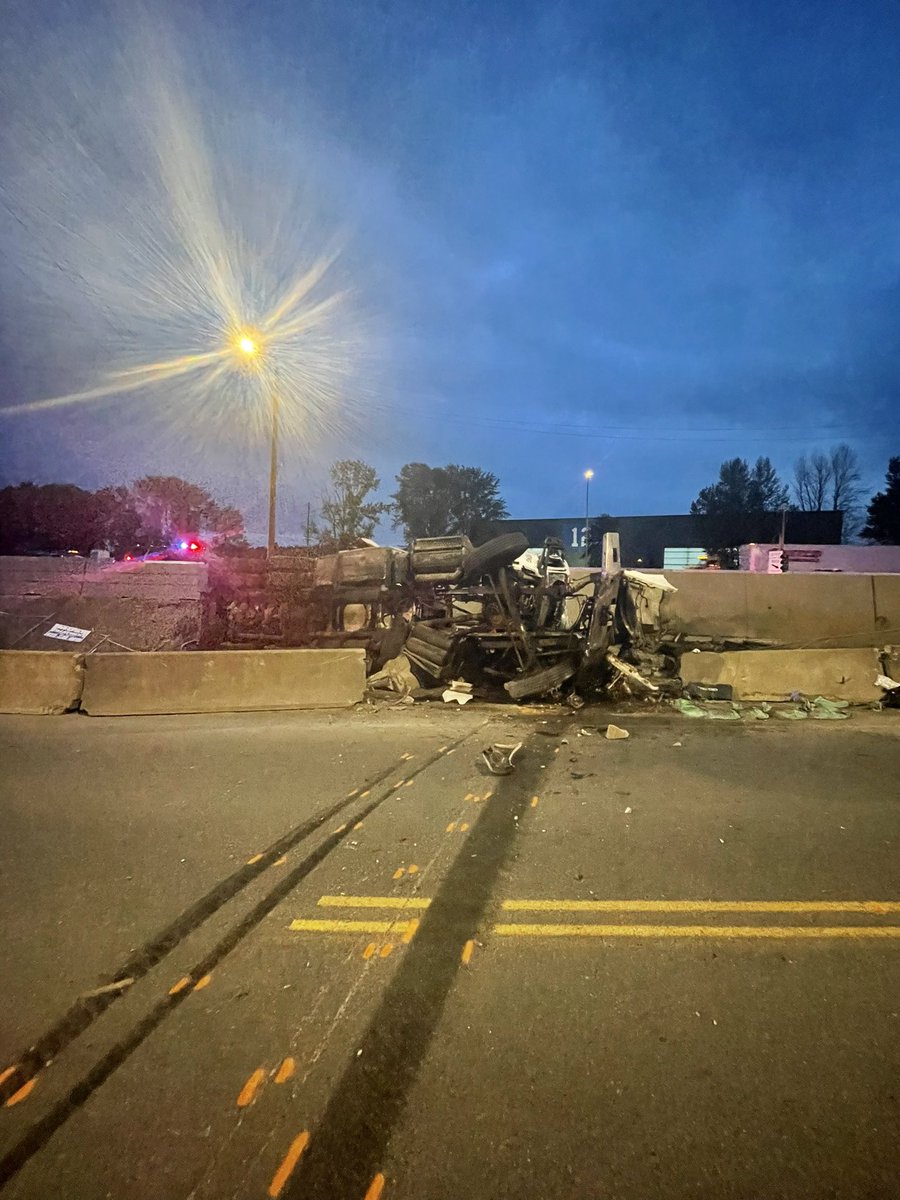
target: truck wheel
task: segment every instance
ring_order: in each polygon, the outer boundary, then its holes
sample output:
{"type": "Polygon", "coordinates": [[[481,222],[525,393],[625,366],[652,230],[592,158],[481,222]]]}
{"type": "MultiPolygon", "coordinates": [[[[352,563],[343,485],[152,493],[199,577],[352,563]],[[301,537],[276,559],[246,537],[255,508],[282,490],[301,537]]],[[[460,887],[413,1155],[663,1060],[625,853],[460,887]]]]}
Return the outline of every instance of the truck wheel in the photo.
{"type": "Polygon", "coordinates": [[[463,564],[463,579],[469,581],[491,572],[512,562],[528,549],[528,538],[523,534],[516,531],[497,536],[466,554],[463,564]]]}
{"type": "Polygon", "coordinates": [[[512,679],[504,684],[504,688],[512,699],[521,699],[549,692],[560,686],[575,674],[575,666],[569,661],[563,661],[523,676],[512,679]]]}

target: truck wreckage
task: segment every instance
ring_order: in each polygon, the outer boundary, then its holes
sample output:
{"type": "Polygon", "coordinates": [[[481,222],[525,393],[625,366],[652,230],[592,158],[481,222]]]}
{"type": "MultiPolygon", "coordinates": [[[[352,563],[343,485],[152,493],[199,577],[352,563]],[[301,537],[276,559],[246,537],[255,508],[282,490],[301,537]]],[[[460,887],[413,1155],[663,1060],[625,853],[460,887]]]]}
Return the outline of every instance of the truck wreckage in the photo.
{"type": "Polygon", "coordinates": [[[464,535],[416,539],[408,550],[370,545],[317,559],[308,612],[306,645],[360,645],[366,647],[370,688],[410,694],[419,699],[438,698],[451,684],[458,693],[519,701],[544,696],[563,698],[577,707],[583,698],[594,695],[656,697],[675,687],[674,664],[659,648],[659,604],[663,591],[674,590],[664,578],[621,569],[615,534],[604,548],[604,568],[574,582],[561,540],[548,538],[541,548],[530,548],[523,533],[505,533],[476,548],[464,535]]]}

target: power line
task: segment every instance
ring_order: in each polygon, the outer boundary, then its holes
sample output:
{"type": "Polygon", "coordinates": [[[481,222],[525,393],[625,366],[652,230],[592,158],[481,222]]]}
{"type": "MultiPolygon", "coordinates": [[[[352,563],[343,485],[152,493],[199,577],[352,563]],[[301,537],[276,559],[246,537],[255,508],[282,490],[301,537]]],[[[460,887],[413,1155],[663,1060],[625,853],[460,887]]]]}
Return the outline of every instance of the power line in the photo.
{"type": "MultiPolygon", "coordinates": [[[[501,418],[452,416],[441,412],[440,419],[445,423],[460,426],[475,426],[525,434],[605,439],[615,441],[644,441],[683,442],[692,440],[711,444],[739,439],[743,441],[771,441],[774,437],[783,442],[807,442],[818,439],[821,434],[853,441],[880,440],[890,435],[890,431],[862,434],[846,427],[817,424],[813,426],[772,426],[758,432],[734,427],[709,427],[692,429],[656,431],[636,426],[596,426],[564,424],[544,425],[501,418]]],[[[423,416],[423,409],[396,404],[388,405],[371,404],[370,408],[392,415],[399,413],[423,416]]]]}

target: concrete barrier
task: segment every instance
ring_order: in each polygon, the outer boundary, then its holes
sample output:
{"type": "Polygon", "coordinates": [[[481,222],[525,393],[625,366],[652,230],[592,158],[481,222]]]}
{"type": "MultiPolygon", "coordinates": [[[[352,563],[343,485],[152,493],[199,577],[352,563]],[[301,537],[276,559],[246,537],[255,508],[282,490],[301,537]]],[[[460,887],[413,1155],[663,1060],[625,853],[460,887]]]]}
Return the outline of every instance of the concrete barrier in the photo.
{"type": "Polygon", "coordinates": [[[713,572],[671,571],[665,575],[679,590],[664,597],[661,610],[663,622],[670,632],[728,640],[757,640],[795,647],[876,646],[900,639],[900,576],[839,574],[769,575],[740,572],[713,572]]]}
{"type": "Polygon", "coordinates": [[[867,703],[881,698],[882,693],[874,682],[881,669],[876,650],[872,648],[809,649],[740,651],[722,653],[690,652],[683,655],[681,661],[681,677],[685,683],[731,685],[735,700],[785,701],[796,691],[811,697],[821,696],[835,700],[846,700],[852,703],[867,703]]]}
{"type": "Polygon", "coordinates": [[[92,654],[87,658],[81,709],[91,715],[127,715],[228,712],[348,707],[362,700],[365,687],[365,652],[359,649],[182,652],[146,654],[92,654]]]}
{"type": "Polygon", "coordinates": [[[0,652],[0,713],[43,715],[61,714],[77,707],[81,696],[84,671],[84,656],[61,652],[8,650],[0,652]]]}

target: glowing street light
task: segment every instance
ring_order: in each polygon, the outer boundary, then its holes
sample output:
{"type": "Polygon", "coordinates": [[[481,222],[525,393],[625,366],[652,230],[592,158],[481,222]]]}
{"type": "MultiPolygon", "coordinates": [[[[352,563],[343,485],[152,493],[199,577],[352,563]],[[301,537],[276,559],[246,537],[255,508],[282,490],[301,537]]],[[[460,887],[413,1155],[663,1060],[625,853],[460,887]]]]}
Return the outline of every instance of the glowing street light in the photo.
{"type": "Polygon", "coordinates": [[[586,527],[589,517],[589,506],[590,482],[594,475],[593,469],[588,469],[584,471],[584,478],[586,482],[586,492],[585,513],[586,527]]]}
{"type": "MultiPolygon", "coordinates": [[[[275,390],[270,388],[272,416],[268,518],[267,543],[267,557],[274,555],[276,541],[276,505],[277,483],[277,449],[279,418],[278,396],[275,390]]],[[[237,333],[234,346],[245,359],[254,359],[260,355],[263,348],[261,342],[247,330],[237,333]]],[[[254,367],[262,374],[261,367],[254,367]]]]}

